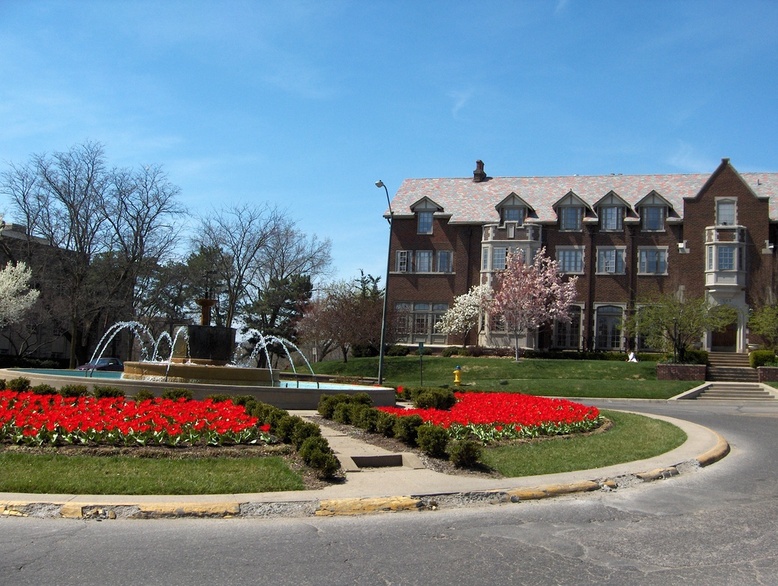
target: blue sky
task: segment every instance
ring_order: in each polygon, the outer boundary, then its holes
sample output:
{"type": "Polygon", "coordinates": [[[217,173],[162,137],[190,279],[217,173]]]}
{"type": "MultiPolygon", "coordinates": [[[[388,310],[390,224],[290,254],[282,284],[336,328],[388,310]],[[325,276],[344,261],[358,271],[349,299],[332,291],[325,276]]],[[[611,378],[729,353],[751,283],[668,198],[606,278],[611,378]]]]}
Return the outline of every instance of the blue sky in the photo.
{"type": "MultiPolygon", "coordinates": [[[[384,278],[388,233],[385,194],[373,184],[382,178],[392,196],[405,177],[469,177],[480,158],[492,176],[712,172],[725,156],[741,171],[778,171],[778,3],[770,1],[595,1],[573,0],[481,2],[379,0],[247,1],[78,1],[0,0],[0,167],[27,161],[32,154],[60,151],[89,140],[103,143],[111,166],[161,164],[182,193],[182,202],[197,215],[229,203],[268,202],[284,208],[302,230],[333,241],[334,278],[351,279],[363,271],[384,278]]],[[[12,221],[7,202],[0,195],[0,209],[12,221]]]]}

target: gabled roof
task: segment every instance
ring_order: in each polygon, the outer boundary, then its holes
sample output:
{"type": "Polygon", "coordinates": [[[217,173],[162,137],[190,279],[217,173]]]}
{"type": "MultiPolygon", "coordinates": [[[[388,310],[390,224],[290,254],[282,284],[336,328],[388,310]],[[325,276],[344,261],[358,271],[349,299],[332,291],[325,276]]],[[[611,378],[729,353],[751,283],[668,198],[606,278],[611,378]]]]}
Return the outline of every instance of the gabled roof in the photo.
{"type": "MultiPolygon", "coordinates": [[[[510,195],[515,194],[535,210],[539,222],[556,222],[555,204],[572,192],[591,208],[613,191],[633,209],[649,195],[655,194],[666,200],[678,215],[683,216],[683,199],[696,196],[710,178],[711,174],[670,174],[666,175],[624,175],[537,177],[496,177],[476,183],[472,177],[456,178],[405,179],[392,200],[392,208],[396,214],[410,214],[412,205],[426,196],[451,215],[450,223],[490,223],[499,222],[498,205],[510,195]]],[[[757,197],[765,197],[770,199],[770,219],[778,222],[778,173],[739,173],[757,197]]]]}

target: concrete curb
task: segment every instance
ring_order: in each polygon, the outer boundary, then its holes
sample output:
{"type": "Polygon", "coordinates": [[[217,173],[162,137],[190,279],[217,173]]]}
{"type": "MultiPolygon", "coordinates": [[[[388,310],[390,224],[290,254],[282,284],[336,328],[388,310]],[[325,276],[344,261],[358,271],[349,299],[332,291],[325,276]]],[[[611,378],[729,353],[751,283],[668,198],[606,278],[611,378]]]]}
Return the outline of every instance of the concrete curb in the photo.
{"type": "Polygon", "coordinates": [[[635,482],[649,482],[674,477],[695,468],[708,466],[724,458],[731,451],[728,442],[718,433],[711,431],[716,439],[715,446],[691,460],[674,465],[621,476],[498,490],[491,490],[379,497],[292,500],[280,502],[260,502],[227,498],[223,495],[211,497],[173,497],[169,500],[158,497],[125,497],[67,496],[43,495],[37,500],[14,499],[0,500],[0,517],[24,517],[98,520],[124,518],[137,519],[192,517],[209,518],[267,518],[321,516],[352,516],[390,512],[433,510],[473,505],[515,503],[599,490],[612,491],[635,482]]]}

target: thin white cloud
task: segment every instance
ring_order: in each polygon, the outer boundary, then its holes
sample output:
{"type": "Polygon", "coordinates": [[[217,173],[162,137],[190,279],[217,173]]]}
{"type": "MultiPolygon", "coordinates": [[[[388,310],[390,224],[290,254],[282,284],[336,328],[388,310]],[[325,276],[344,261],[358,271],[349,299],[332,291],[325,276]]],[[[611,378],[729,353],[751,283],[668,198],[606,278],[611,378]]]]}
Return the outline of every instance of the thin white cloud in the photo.
{"type": "Polygon", "coordinates": [[[451,110],[452,117],[457,118],[459,113],[470,101],[475,92],[471,88],[466,90],[456,90],[448,92],[448,97],[452,99],[453,103],[451,110]]]}
{"type": "Polygon", "coordinates": [[[679,140],[675,150],[668,158],[667,162],[671,165],[677,168],[682,172],[693,173],[702,173],[709,172],[716,167],[716,159],[699,152],[692,144],[679,140]]]}

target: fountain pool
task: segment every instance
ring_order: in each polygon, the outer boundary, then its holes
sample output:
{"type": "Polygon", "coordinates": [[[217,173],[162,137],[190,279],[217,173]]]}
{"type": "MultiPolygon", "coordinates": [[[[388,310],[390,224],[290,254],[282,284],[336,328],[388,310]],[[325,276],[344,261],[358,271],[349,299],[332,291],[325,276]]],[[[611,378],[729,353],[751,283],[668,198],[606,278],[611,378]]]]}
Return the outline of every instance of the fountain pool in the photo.
{"type": "Polygon", "coordinates": [[[316,409],[321,395],[342,393],[351,394],[367,391],[376,406],[390,406],[395,404],[395,392],[393,388],[375,386],[367,384],[348,384],[336,382],[326,377],[311,375],[312,380],[286,380],[282,377],[274,382],[273,386],[208,383],[178,382],[159,380],[135,380],[123,378],[121,372],[82,371],[70,370],[10,368],[12,369],[0,369],[0,377],[9,380],[19,377],[28,378],[33,386],[41,384],[48,384],[56,388],[69,384],[84,384],[90,389],[97,385],[108,385],[120,388],[130,397],[142,389],[152,392],[159,397],[165,389],[184,388],[191,390],[195,399],[203,399],[213,394],[250,395],[260,401],[288,410],[307,410],[316,409]]]}

